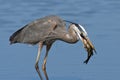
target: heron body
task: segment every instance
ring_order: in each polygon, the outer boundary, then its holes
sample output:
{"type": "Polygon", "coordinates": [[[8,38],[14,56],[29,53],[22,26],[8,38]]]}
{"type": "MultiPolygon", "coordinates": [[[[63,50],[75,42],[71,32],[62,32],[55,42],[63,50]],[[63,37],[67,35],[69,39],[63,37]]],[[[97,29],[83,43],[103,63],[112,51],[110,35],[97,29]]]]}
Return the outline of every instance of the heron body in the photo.
{"type": "Polygon", "coordinates": [[[92,54],[93,56],[93,51],[95,51],[95,48],[94,47],[86,35],[87,35],[85,31],[82,27],[83,26],[77,25],[76,24],[76,23],[69,22],[71,23],[68,29],[66,27],[66,21],[61,19],[60,17],[52,15],[53,16],[47,16],[36,20],[26,25],[14,33],[13,34],[10,38],[10,40],[11,44],[16,43],[23,43],[30,44],[34,45],[38,43],[39,46],[38,53],[36,60],[35,66],[37,73],[38,71],[38,75],[39,75],[41,80],[43,80],[42,75],[41,77],[41,72],[40,72],[38,64],[40,57],[41,52],[43,45],[46,45],[46,53],[44,59],[44,61],[42,67],[44,74],[47,80],[48,80],[48,77],[46,71],[46,65],[48,53],[53,43],[57,40],[61,40],[68,43],[75,43],[80,39],[81,39],[88,53],[88,57],[86,61],[85,62],[85,63],[89,63],[88,62],[90,58],[92,54]]]}

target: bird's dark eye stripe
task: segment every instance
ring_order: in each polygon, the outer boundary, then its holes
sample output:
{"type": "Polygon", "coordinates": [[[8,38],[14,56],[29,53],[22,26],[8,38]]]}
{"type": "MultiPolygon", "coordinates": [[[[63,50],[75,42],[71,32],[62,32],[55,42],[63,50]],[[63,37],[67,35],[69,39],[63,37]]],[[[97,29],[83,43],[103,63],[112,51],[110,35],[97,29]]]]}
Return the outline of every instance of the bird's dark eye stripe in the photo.
{"type": "Polygon", "coordinates": [[[63,21],[68,22],[74,24],[81,32],[85,32],[84,31],[79,25],[78,23],[77,25],[77,23],[66,20],[63,21]]]}
{"type": "Polygon", "coordinates": [[[79,25],[78,23],[77,25],[77,23],[66,20],[63,21],[65,21],[73,24],[81,31],[83,31],[79,25]]]}
{"type": "Polygon", "coordinates": [[[84,32],[81,27],[77,24],[74,25],[79,29],[79,30],[84,32]]]}

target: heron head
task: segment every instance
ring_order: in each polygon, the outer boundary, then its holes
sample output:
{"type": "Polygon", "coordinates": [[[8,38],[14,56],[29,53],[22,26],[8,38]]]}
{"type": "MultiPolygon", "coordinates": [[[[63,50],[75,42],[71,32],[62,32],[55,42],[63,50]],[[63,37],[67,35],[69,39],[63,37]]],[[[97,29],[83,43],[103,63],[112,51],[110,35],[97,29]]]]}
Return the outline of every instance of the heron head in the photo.
{"type": "Polygon", "coordinates": [[[80,39],[82,42],[84,38],[85,39],[86,39],[88,35],[85,29],[82,25],[74,23],[70,25],[70,27],[71,25],[76,34],[79,40],[80,39]]]}
{"type": "Polygon", "coordinates": [[[90,58],[93,54],[93,50],[96,54],[96,51],[92,43],[88,37],[88,35],[85,29],[82,25],[74,23],[71,24],[71,25],[76,34],[79,40],[80,39],[83,43],[84,47],[88,53],[88,58],[83,62],[87,64],[90,58]]]}

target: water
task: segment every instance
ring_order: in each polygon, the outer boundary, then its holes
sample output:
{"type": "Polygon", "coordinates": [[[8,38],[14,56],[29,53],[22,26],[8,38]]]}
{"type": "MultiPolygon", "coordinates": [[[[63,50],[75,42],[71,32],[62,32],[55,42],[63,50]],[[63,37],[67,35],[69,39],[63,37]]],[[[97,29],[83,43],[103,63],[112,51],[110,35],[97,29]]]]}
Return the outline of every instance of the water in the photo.
{"type": "MultiPolygon", "coordinates": [[[[84,49],[82,48],[82,44],[83,43],[79,42],[75,44],[69,44],[59,41],[56,42],[52,48],[49,53],[47,65],[47,70],[49,77],[50,80],[119,80],[120,78],[120,61],[119,63],[120,49],[120,36],[119,38],[120,32],[120,15],[119,17],[120,11],[120,1],[118,0],[68,0],[50,0],[52,1],[44,0],[1,0],[0,3],[0,46],[0,80],[39,80],[39,78],[34,68],[35,61],[37,53],[37,45],[35,46],[30,46],[23,44],[21,44],[9,45],[9,36],[18,29],[30,22],[41,17],[52,14],[57,15],[64,19],[76,22],[81,24],[85,27],[88,32],[89,36],[91,40],[94,44],[96,48],[97,52],[97,54],[93,56],[88,64],[83,64],[83,62],[86,58],[86,53],[84,49]]],[[[42,63],[45,51],[45,47],[42,51],[41,60],[39,64],[40,68],[42,63]]]]}

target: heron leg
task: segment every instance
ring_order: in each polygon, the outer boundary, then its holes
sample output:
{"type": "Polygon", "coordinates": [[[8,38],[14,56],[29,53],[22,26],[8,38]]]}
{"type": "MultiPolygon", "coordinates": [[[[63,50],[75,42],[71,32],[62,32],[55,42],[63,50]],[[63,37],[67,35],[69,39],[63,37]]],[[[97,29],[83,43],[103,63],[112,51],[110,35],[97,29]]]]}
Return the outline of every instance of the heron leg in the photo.
{"type": "Polygon", "coordinates": [[[48,54],[49,51],[52,45],[53,44],[48,44],[50,45],[46,45],[46,53],[44,59],[43,66],[42,64],[42,69],[46,78],[46,80],[49,80],[48,77],[46,70],[46,65],[48,54]]]}
{"type": "Polygon", "coordinates": [[[41,80],[43,80],[42,76],[40,72],[38,64],[40,57],[41,52],[43,45],[43,43],[41,42],[39,42],[38,54],[36,59],[35,68],[41,80]]]}

